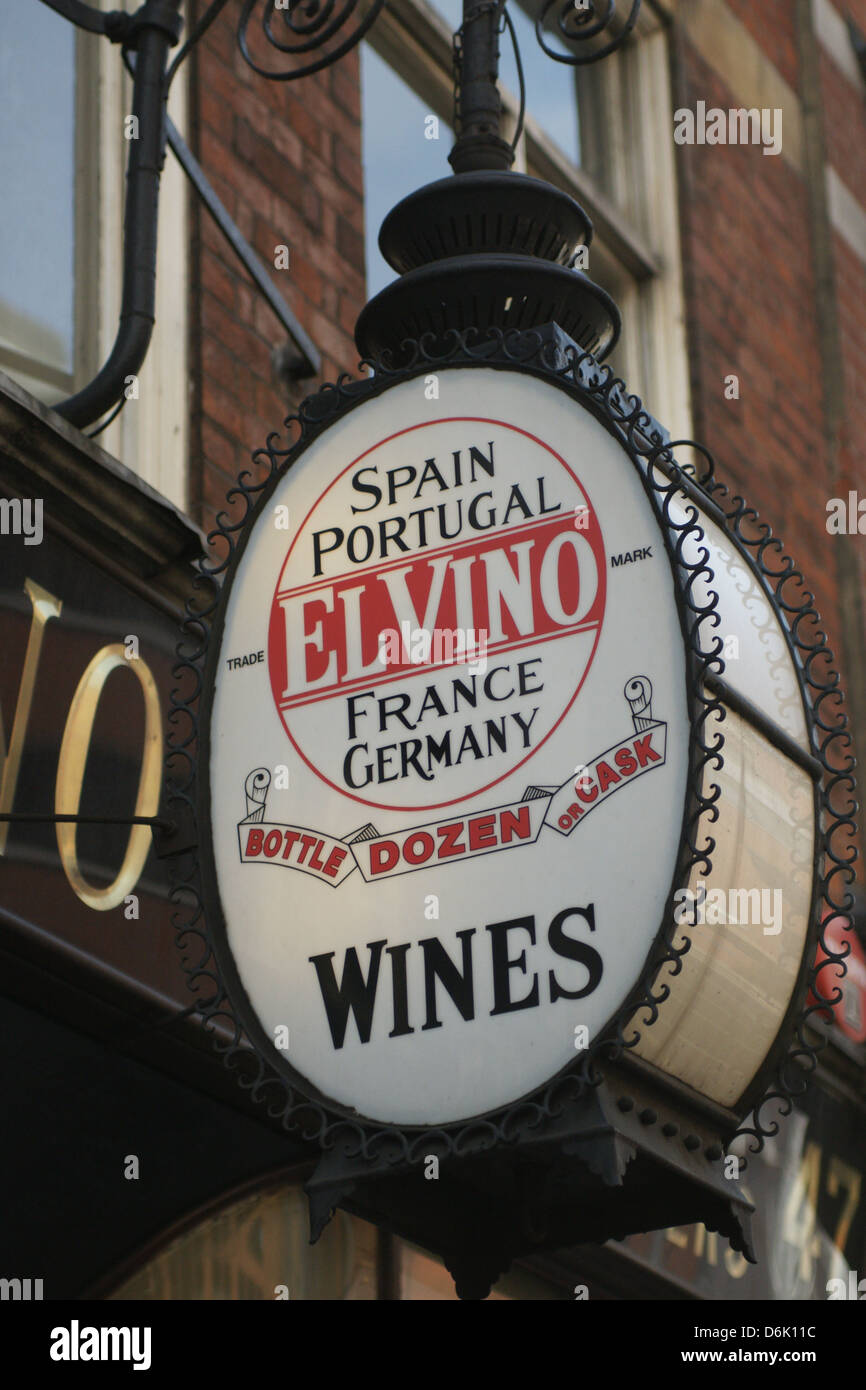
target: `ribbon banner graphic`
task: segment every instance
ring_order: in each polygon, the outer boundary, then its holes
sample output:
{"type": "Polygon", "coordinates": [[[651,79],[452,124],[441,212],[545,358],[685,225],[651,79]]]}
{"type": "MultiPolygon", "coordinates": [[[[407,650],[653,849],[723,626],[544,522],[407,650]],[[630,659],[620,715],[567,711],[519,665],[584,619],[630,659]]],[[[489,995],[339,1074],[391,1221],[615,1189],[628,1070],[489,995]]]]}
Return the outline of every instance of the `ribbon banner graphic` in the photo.
{"type": "Polygon", "coordinates": [[[366,882],[376,882],[399,875],[535,843],[544,825],[566,837],[599,805],[639,776],[665,764],[667,723],[651,718],[652,685],[645,676],[629,679],[623,691],[632,714],[633,732],[586,763],[578,764],[566,780],[556,787],[528,787],[519,801],[381,835],[370,823],[342,838],[305,827],[265,820],[266,800],[271,778],[267,768],[254,769],[245,780],[247,815],[238,825],[240,857],[243,863],[269,863],[307,873],[337,888],[357,867],[366,882]]]}

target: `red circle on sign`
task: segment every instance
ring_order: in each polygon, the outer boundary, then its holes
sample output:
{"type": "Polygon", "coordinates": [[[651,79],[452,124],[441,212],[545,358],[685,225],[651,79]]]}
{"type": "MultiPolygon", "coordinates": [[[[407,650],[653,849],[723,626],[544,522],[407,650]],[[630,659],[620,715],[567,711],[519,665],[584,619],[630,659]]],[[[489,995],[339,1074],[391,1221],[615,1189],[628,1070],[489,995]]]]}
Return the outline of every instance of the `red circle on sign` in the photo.
{"type": "MultiPolygon", "coordinates": [[[[596,653],[604,617],[606,597],[606,551],[597,518],[581,482],[563,457],[531,432],[497,419],[460,416],[422,422],[391,434],[352,459],[329,484],[308,511],[289,546],[272,598],[268,642],[268,669],[272,693],[283,727],[300,758],[320,780],[348,799],[380,809],[415,811],[455,805],[492,788],[533,758],[561,724],[581,690],[596,653]],[[291,725],[293,710],[353,696],[376,687],[386,693],[394,682],[467,664],[466,648],[458,661],[448,651],[449,633],[456,633],[457,582],[451,561],[463,561],[471,591],[473,614],[485,615],[487,565],[482,557],[502,548],[504,536],[511,551],[523,545],[531,594],[533,626],[530,634],[520,632],[499,590],[497,629],[504,639],[488,646],[485,654],[518,653],[581,633],[592,633],[592,646],[584,668],[561,713],[536,746],[494,778],[455,797],[413,805],[378,801],[330,779],[302,745],[291,725]],[[455,423],[495,425],[531,440],[553,458],[579,489],[583,502],[579,526],[571,510],[524,522],[479,528],[477,537],[420,549],[365,569],[356,569],[289,588],[281,584],[292,554],[333,487],[351,470],[390,441],[420,429],[455,423]],[[348,665],[347,606],[340,593],[363,589],[352,597],[352,611],[359,614],[357,645],[362,668],[383,653],[380,634],[397,631],[388,576],[399,569],[417,616],[436,580],[421,573],[441,562],[445,568],[429,658],[418,661],[407,640],[410,634],[400,635],[398,660],[382,665],[382,672],[353,677],[348,665]],[[580,605],[580,565],[577,535],[587,543],[594,558],[596,590],[587,612],[570,628],[567,619],[577,617],[580,605]],[[295,637],[303,652],[305,689],[294,695],[288,685],[288,611],[295,613],[295,637]]],[[[515,567],[510,557],[508,563],[515,578],[522,572],[515,567]]],[[[469,507],[489,493],[466,499],[469,507]]],[[[366,533],[363,538],[365,555],[371,554],[366,533]]],[[[361,521],[354,531],[373,529],[361,521]]]]}

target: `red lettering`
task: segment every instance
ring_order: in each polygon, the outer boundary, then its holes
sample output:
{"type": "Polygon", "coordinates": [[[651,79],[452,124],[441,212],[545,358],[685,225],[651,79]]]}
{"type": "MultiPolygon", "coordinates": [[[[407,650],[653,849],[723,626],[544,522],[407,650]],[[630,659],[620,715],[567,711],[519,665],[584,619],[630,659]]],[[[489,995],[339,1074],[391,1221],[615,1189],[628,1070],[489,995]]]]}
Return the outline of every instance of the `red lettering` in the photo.
{"type": "Polygon", "coordinates": [[[309,850],[316,842],[316,837],[302,834],[300,838],[302,848],[298,855],[298,863],[304,863],[307,854],[309,850]]]}
{"type": "MultiPolygon", "coordinates": [[[[455,620],[456,564],[476,560],[469,613],[477,630],[495,614],[493,649],[521,638],[527,642],[559,635],[578,620],[598,623],[604,604],[604,568],[599,566],[599,534],[595,516],[587,509],[577,535],[571,515],[547,516],[542,479],[539,516],[515,526],[515,498],[502,510],[483,505],[477,521],[490,535],[476,537],[470,553],[463,551],[459,563],[443,534],[438,545],[433,521],[415,513],[405,526],[407,540],[435,547],[385,578],[375,573],[359,576],[351,566],[370,559],[390,560],[406,543],[396,517],[379,524],[377,544],[372,527],[360,524],[346,535],[337,527],[313,531],[313,543],[321,587],[311,592],[306,585],[279,593],[274,605],[272,669],[275,693],[282,709],[306,703],[361,677],[375,687],[398,667],[413,667],[420,657],[406,632],[418,623],[428,631],[450,631],[455,620]],[[517,623],[504,597],[503,588],[510,570],[531,621],[517,623]],[[339,552],[346,561],[343,571],[327,581],[322,574],[322,559],[328,554],[336,564],[339,552]],[[393,633],[387,644],[387,659],[370,666],[381,633],[393,633]],[[581,581],[592,591],[581,594],[581,581]]],[[[454,659],[435,650],[424,664],[451,665],[454,659]]]]}
{"type": "Polygon", "coordinates": [[[621,777],[602,759],[597,766],[597,773],[600,790],[603,794],[611,784],[621,782],[621,777]]]}
{"type": "Polygon", "coordinates": [[[248,856],[257,856],[262,852],[263,832],[260,828],[253,828],[249,830],[245,853],[248,856]]]}
{"type": "Polygon", "coordinates": [[[645,767],[648,763],[653,762],[660,761],[660,756],[651,746],[652,733],[648,733],[642,738],[634,739],[633,746],[641,767],[645,767]]]}
{"type": "Polygon", "coordinates": [[[575,790],[580,798],[585,802],[590,804],[596,800],[598,795],[598,789],[592,785],[587,776],[583,776],[575,784],[575,790]],[[589,789],[584,785],[589,781],[589,789]]]}
{"type": "Polygon", "coordinates": [[[531,837],[531,827],[528,806],[522,804],[517,811],[505,810],[500,814],[500,839],[502,844],[508,844],[514,836],[518,839],[527,839],[531,837]]]}
{"type": "Polygon", "coordinates": [[[283,839],[283,831],[275,829],[270,831],[264,841],[264,853],[266,857],[274,857],[279,852],[283,839]]]}
{"type": "Polygon", "coordinates": [[[493,816],[471,818],[468,823],[469,845],[470,850],[477,850],[496,845],[495,821],[493,816]]]}
{"type": "Polygon", "coordinates": [[[284,848],[282,856],[284,860],[288,860],[292,847],[299,837],[301,832],[287,829],[284,832],[284,848]]]}
{"type": "Polygon", "coordinates": [[[399,859],[399,850],[397,844],[392,840],[384,840],[370,846],[370,876],[389,871],[396,865],[399,859]]]}
{"type": "Polygon", "coordinates": [[[637,763],[629,748],[621,748],[616,752],[614,760],[617,766],[625,777],[629,776],[637,769],[637,763]]]}
{"type": "Polygon", "coordinates": [[[348,851],[344,848],[335,845],[331,850],[327,860],[323,867],[323,873],[333,878],[337,876],[339,868],[346,856],[348,851]]]}
{"type": "Polygon", "coordinates": [[[404,857],[410,864],[417,864],[424,863],[432,855],[434,848],[434,840],[430,834],[422,831],[409,836],[404,843],[403,850],[404,857]]]}
{"type": "Polygon", "coordinates": [[[464,826],[464,822],[458,822],[453,824],[437,827],[437,834],[444,842],[439,848],[437,857],[441,859],[465,853],[465,846],[459,839],[464,826]]]}
{"type": "Polygon", "coordinates": [[[310,867],[319,871],[324,870],[324,865],[319,857],[319,853],[324,846],[324,839],[319,839],[316,844],[315,848],[309,862],[310,867]]]}

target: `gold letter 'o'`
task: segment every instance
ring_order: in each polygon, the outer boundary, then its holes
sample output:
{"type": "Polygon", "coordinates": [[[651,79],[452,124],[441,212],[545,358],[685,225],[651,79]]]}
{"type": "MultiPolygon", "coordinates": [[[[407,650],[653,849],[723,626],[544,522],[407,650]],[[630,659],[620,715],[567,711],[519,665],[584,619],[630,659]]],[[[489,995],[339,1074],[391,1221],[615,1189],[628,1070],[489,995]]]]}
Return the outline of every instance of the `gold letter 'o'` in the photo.
{"type": "MultiPolygon", "coordinates": [[[[163,755],[163,741],[159,696],[152,672],[143,660],[126,660],[122,643],[102,647],[93,658],[80,679],[70,706],[60,750],[55,793],[55,814],[78,814],[84,773],[98,705],[105,682],[113,670],[121,667],[132,671],[141,683],[145,704],[145,732],[140,776],[134,814],[138,816],[156,816],[159,802],[163,755]]],[[[142,871],[151,843],[151,828],[143,825],[132,825],[123,862],[115,880],[105,887],[94,887],[86,881],[80,870],[77,857],[77,825],[73,822],[56,824],[59,853],[68,880],[76,895],[88,906],[97,911],[106,911],[118,906],[135,885],[142,871]]]]}

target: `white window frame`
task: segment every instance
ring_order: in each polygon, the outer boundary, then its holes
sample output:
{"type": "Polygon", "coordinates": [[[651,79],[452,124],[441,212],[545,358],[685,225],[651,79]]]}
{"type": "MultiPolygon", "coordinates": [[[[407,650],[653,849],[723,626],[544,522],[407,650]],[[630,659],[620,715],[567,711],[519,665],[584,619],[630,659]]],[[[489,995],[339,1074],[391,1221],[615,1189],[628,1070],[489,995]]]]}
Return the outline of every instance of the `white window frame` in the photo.
{"type": "MultiPolygon", "coordinates": [[[[88,225],[84,211],[91,202],[93,186],[83,154],[88,136],[97,130],[91,103],[86,100],[86,95],[92,88],[95,74],[92,48],[83,32],[69,24],[68,30],[73,42],[74,90],[74,159],[73,218],[75,257],[74,263],[72,366],[68,369],[37,355],[7,328],[0,349],[0,370],[11,376],[40,400],[52,404],[66,397],[79,387],[75,369],[79,368],[83,285],[80,274],[84,267],[88,225]]],[[[26,132],[20,129],[13,136],[25,147],[26,132]]],[[[33,73],[38,70],[39,55],[35,50],[32,54],[33,73]]],[[[56,14],[51,22],[59,26],[68,22],[56,14]]]]}
{"type": "MultiPolygon", "coordinates": [[[[691,406],[673,140],[673,117],[667,34],[659,16],[644,5],[634,35],[620,51],[583,72],[593,74],[595,108],[604,112],[606,148],[615,185],[607,194],[585,169],[573,165],[533,118],[529,91],[524,130],[517,147],[514,168],[551,181],[574,196],[590,215],[596,231],[588,259],[608,284],[612,284],[623,319],[623,333],[614,358],[627,383],[674,438],[691,437],[691,406]]],[[[441,119],[453,120],[452,34],[442,17],[424,0],[390,0],[367,36],[367,41],[441,119]]],[[[519,105],[515,94],[502,87],[504,137],[512,137],[519,105]]]]}
{"type": "MultiPolygon", "coordinates": [[[[118,331],[122,287],[123,229],[128,144],[124,137],[124,118],[131,110],[132,81],[123,66],[120,48],[104,37],[75,29],[75,224],[73,370],[67,374],[48,364],[18,360],[14,348],[0,365],[40,399],[51,405],[73,394],[91,381],[109,355],[118,331]]],[[[138,376],[138,399],[129,398],[117,419],[99,434],[99,444],[182,509],[187,505],[189,410],[188,373],[188,194],[184,174],[168,150],[160,187],[155,327],[147,357],[138,376]]],[[[173,82],[168,110],[179,129],[185,131],[187,114],[187,77],[184,63],[173,82]]],[[[105,10],[138,9],[138,0],[89,0],[105,10]]]]}

